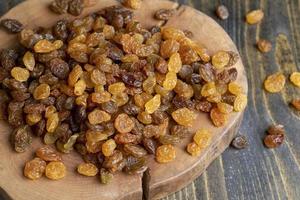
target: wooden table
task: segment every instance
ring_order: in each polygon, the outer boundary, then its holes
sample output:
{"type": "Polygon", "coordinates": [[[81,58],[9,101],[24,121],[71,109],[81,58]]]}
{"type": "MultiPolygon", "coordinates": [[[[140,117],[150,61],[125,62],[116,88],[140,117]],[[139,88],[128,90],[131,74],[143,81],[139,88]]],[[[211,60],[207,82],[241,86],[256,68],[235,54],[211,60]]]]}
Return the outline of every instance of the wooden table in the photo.
{"type": "MultiPolygon", "coordinates": [[[[278,94],[267,94],[262,89],[262,84],[265,77],[271,73],[281,71],[287,76],[292,72],[296,71],[300,60],[300,0],[228,0],[224,1],[212,0],[179,0],[178,2],[192,6],[215,18],[234,40],[241,54],[247,72],[249,84],[249,103],[240,132],[248,136],[250,145],[247,149],[238,151],[231,148],[227,149],[223,154],[212,163],[205,173],[184,189],[164,199],[173,200],[211,199],[213,200],[240,199],[253,200],[251,199],[268,200],[300,199],[300,132],[299,119],[300,113],[287,106],[292,98],[300,98],[300,90],[288,83],[284,91],[278,94]],[[272,150],[264,148],[262,141],[267,127],[274,123],[285,124],[287,133],[285,142],[280,148],[272,150]],[[245,15],[249,10],[259,8],[264,9],[265,17],[262,23],[257,26],[250,26],[243,22],[245,15]],[[264,55],[258,52],[254,45],[259,37],[272,41],[273,51],[264,55]],[[222,1],[228,8],[231,16],[225,21],[218,20],[214,14],[214,9],[222,1]]],[[[0,0],[0,14],[4,14],[7,10],[21,2],[23,0],[0,0]]],[[[3,195],[0,199],[6,199],[3,195]]]]}

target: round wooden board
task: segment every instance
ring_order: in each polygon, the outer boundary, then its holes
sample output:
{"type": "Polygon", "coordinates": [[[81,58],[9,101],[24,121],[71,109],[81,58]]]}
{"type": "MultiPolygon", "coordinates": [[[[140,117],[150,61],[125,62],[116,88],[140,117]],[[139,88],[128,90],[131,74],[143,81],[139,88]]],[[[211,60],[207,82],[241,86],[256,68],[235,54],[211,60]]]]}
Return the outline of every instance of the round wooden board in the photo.
{"type": "MultiPolygon", "coordinates": [[[[0,122],[0,186],[12,199],[19,200],[37,199],[50,200],[58,200],[62,199],[67,200],[85,199],[94,200],[98,199],[113,200],[121,200],[125,199],[138,200],[142,199],[143,194],[141,177],[137,175],[133,176],[129,176],[122,173],[117,174],[111,184],[102,186],[96,178],[88,178],[78,175],[75,171],[76,166],[82,161],[77,154],[64,155],[64,160],[68,169],[68,174],[65,179],[58,181],[51,181],[45,178],[35,181],[30,181],[24,178],[22,174],[22,170],[25,162],[33,157],[33,152],[42,144],[38,138],[34,140],[32,151],[20,154],[13,152],[8,140],[11,130],[5,122],[0,122]]],[[[209,164],[227,148],[230,142],[237,131],[244,113],[235,113],[230,115],[228,123],[225,128],[217,128],[213,126],[208,118],[207,114],[199,114],[197,119],[193,127],[194,131],[200,128],[207,128],[211,130],[213,134],[213,143],[198,157],[192,157],[187,154],[185,150],[186,143],[190,142],[191,138],[187,138],[182,144],[177,147],[177,156],[176,161],[163,165],[156,163],[151,156],[148,161],[151,172],[150,190],[149,194],[152,199],[156,199],[161,198],[180,189],[192,181],[204,171],[209,164]]],[[[176,3],[167,1],[155,0],[148,1],[144,0],[141,9],[134,12],[137,20],[141,21],[144,27],[149,28],[154,25],[160,25],[173,26],[182,29],[190,30],[194,34],[193,39],[197,41],[209,49],[211,54],[219,50],[228,50],[237,52],[235,45],[227,34],[213,19],[194,9],[187,6],[180,6],[176,3]],[[176,14],[170,20],[166,22],[153,19],[153,15],[155,11],[162,8],[171,8],[176,9],[176,14]]],[[[75,18],[69,15],[58,15],[54,14],[48,10],[48,6],[51,0],[28,0],[14,8],[1,18],[14,18],[19,20],[28,27],[49,26],[53,25],[57,20],[64,18],[71,20],[75,18]]],[[[105,7],[120,4],[116,1],[110,0],[98,0],[95,6],[84,9],[83,16],[87,14],[105,7]]],[[[16,42],[16,35],[8,34],[1,30],[0,33],[0,44],[1,48],[9,47],[16,42]]],[[[237,82],[242,85],[246,93],[248,89],[247,81],[243,65],[241,59],[235,66],[239,73],[237,82]]]]}

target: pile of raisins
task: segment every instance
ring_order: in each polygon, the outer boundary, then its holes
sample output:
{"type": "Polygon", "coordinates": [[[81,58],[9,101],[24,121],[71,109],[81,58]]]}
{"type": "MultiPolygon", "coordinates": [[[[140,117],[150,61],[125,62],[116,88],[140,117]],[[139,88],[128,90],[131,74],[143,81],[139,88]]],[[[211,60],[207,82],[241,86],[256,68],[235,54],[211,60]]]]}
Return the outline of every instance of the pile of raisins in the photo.
{"type": "MultiPolygon", "coordinates": [[[[225,126],[230,113],[243,111],[247,104],[247,98],[242,87],[236,81],[239,72],[234,67],[239,58],[237,53],[223,50],[210,55],[206,49],[190,39],[184,34],[189,32],[170,27],[154,27],[150,30],[144,29],[139,22],[133,20],[133,12],[115,5],[71,22],[60,20],[53,27],[34,30],[22,28],[19,34],[20,48],[2,50],[0,57],[0,102],[0,118],[7,120],[14,130],[11,136],[13,147],[19,153],[30,149],[33,135],[41,138],[46,146],[36,152],[36,158],[26,163],[24,171],[25,176],[31,179],[38,179],[44,174],[50,179],[62,179],[66,174],[66,168],[59,153],[69,153],[75,149],[82,157],[85,163],[78,165],[77,172],[86,176],[95,176],[99,174],[102,183],[108,183],[116,171],[123,171],[130,174],[143,172],[147,169],[146,156],[154,153],[157,162],[164,163],[174,161],[176,157],[176,145],[187,137],[191,137],[190,127],[194,126],[199,112],[207,114],[216,127],[225,126]],[[56,150],[50,148],[50,145],[55,146],[56,150]]],[[[193,140],[187,147],[187,152],[197,157],[211,142],[213,136],[209,130],[201,129],[195,133],[193,140]]],[[[133,1],[125,1],[129,6],[138,7],[133,1]]],[[[166,18],[170,15],[161,12],[160,18],[166,18]]],[[[73,9],[71,4],[68,9],[73,9]]]]}

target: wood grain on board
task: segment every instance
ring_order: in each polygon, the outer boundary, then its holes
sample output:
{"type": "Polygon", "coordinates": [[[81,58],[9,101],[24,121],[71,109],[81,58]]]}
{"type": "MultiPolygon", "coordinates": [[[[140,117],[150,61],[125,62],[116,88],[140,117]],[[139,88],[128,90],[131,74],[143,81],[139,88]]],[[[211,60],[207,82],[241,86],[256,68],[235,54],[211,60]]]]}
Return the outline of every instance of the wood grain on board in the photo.
{"type": "MultiPolygon", "coordinates": [[[[286,89],[280,94],[269,94],[262,91],[262,82],[268,74],[281,70],[287,75],[293,71],[299,70],[300,55],[300,0],[179,0],[178,3],[191,6],[214,18],[229,34],[235,43],[242,57],[248,77],[249,88],[249,104],[239,132],[248,136],[250,144],[248,149],[239,151],[229,148],[210,165],[205,173],[188,186],[180,191],[167,197],[163,200],[224,200],[228,199],[232,200],[247,199],[272,200],[299,199],[300,193],[300,140],[299,113],[287,106],[292,98],[300,97],[300,91],[288,83],[286,89]],[[265,134],[266,128],[273,123],[281,123],[286,125],[287,134],[285,143],[280,148],[273,150],[265,149],[261,141],[265,134]],[[266,14],[262,24],[251,26],[244,23],[244,16],[250,9],[262,8],[266,14]],[[264,38],[270,40],[273,45],[273,51],[263,55],[256,50],[255,43],[258,38],[264,38]],[[225,21],[218,20],[214,15],[215,7],[221,3],[225,4],[230,12],[230,18],[225,21]]],[[[0,0],[0,13],[3,14],[9,9],[23,1],[21,0],[0,0]]]]}

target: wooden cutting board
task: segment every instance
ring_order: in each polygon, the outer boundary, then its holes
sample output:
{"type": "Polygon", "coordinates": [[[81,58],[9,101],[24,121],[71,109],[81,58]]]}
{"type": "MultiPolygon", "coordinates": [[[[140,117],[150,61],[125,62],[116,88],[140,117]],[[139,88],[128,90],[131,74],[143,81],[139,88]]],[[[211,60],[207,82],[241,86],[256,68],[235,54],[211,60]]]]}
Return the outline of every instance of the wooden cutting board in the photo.
{"type": "MultiPolygon", "coordinates": [[[[108,185],[102,185],[97,178],[90,178],[81,176],[74,172],[77,165],[82,162],[80,157],[75,153],[64,155],[64,161],[67,165],[68,173],[65,179],[57,181],[51,181],[45,178],[35,181],[28,180],[23,177],[22,172],[25,161],[33,158],[33,153],[41,144],[40,139],[35,138],[32,151],[20,154],[16,153],[12,150],[8,140],[11,130],[5,122],[0,122],[0,186],[12,199],[19,200],[37,199],[50,200],[79,200],[83,199],[94,200],[141,200],[143,195],[141,176],[137,175],[131,176],[120,173],[115,176],[113,181],[108,185]]],[[[177,152],[177,157],[174,162],[166,164],[159,164],[154,161],[153,157],[149,157],[148,164],[151,170],[151,180],[149,184],[149,193],[145,190],[152,199],[158,199],[177,191],[191,182],[201,174],[215,158],[221,154],[228,146],[238,129],[244,113],[235,113],[230,115],[229,123],[224,128],[218,128],[214,127],[208,118],[207,114],[199,114],[197,119],[193,127],[194,131],[200,128],[207,128],[211,130],[213,134],[213,143],[198,157],[192,157],[187,154],[185,150],[186,144],[192,140],[188,137],[183,143],[176,148],[177,152]]],[[[155,0],[144,0],[141,9],[135,11],[136,19],[140,21],[144,27],[149,28],[154,25],[174,26],[183,30],[190,30],[194,34],[193,39],[207,47],[211,53],[221,50],[228,50],[237,52],[236,47],[230,38],[222,28],[212,19],[199,11],[187,6],[180,6],[176,3],[167,1],[155,0]],[[156,20],[152,17],[155,11],[162,8],[171,8],[176,9],[176,13],[168,22],[156,20]]],[[[42,26],[47,27],[52,25],[58,20],[63,18],[70,19],[74,19],[74,17],[67,15],[56,15],[49,11],[48,6],[51,0],[27,0],[14,8],[1,18],[14,18],[19,20],[28,27],[35,27],[42,26]]],[[[116,1],[110,0],[97,0],[95,5],[84,10],[83,16],[87,14],[105,7],[120,4],[116,1]]],[[[16,36],[0,30],[0,44],[1,48],[10,47],[16,40],[16,36]]],[[[246,93],[248,89],[247,81],[243,65],[240,59],[236,66],[239,73],[237,82],[243,86],[246,93]]]]}

